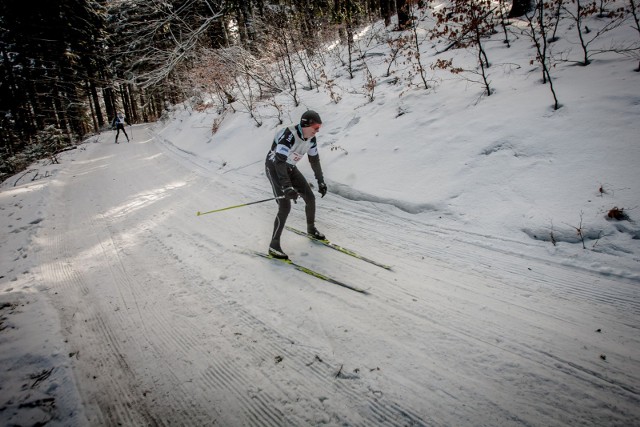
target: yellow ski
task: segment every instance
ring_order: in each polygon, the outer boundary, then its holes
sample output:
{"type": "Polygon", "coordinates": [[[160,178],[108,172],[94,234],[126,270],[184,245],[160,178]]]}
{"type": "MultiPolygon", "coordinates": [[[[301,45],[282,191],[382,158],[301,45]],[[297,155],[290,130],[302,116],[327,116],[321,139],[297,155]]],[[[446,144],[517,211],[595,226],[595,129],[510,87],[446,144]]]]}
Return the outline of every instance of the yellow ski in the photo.
{"type": "Polygon", "coordinates": [[[289,259],[276,258],[268,254],[263,253],[259,252],[252,252],[257,256],[282,262],[284,264],[289,265],[293,267],[297,270],[327,282],[335,284],[360,293],[365,294],[369,294],[366,290],[361,288],[344,283],[326,275],[318,272],[302,265],[296,263],[289,259]]]}
{"type": "Polygon", "coordinates": [[[392,270],[392,267],[378,262],[365,257],[351,250],[338,245],[333,243],[326,239],[322,240],[316,238],[309,234],[297,229],[287,226],[286,225],[286,229],[297,234],[304,236],[316,242],[343,253],[385,269],[388,270],[392,270]]]}

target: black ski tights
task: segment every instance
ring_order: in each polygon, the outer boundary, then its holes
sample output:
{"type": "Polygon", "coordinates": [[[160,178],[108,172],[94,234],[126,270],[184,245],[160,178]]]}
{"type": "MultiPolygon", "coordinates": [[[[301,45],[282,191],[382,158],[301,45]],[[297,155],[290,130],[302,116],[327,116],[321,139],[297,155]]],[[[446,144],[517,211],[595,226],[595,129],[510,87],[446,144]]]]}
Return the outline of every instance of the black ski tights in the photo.
{"type": "MultiPolygon", "coordinates": [[[[315,196],[311,188],[301,172],[295,167],[290,167],[288,171],[293,187],[304,201],[307,227],[315,226],[315,215],[316,211],[315,196]]],[[[291,199],[279,199],[277,201],[279,209],[274,222],[274,227],[272,237],[272,243],[279,243],[282,232],[291,209],[291,199]]],[[[276,196],[281,196],[284,194],[278,182],[275,169],[271,166],[273,162],[267,161],[266,169],[266,173],[272,185],[273,191],[276,196]]]]}

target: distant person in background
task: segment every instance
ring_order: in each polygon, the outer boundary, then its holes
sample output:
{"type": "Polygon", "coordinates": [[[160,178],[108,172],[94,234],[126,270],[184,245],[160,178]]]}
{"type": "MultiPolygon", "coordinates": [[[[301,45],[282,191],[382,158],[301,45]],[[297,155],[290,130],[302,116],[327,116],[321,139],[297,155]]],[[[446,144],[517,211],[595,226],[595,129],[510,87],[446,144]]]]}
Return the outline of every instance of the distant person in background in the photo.
{"type": "Polygon", "coordinates": [[[281,250],[280,239],[286,220],[291,209],[291,200],[296,201],[299,195],[305,202],[305,210],[307,226],[307,233],[317,239],[322,240],[326,237],[315,227],[315,214],[316,210],[315,197],[309,184],[303,175],[296,166],[297,162],[307,155],[318,184],[318,191],[324,197],[327,192],[327,187],[324,181],[315,134],[321,129],[322,121],[315,111],[308,110],[302,115],[299,124],[294,124],[280,130],[276,135],[266,159],[266,173],[276,197],[285,196],[277,201],[279,208],[275,219],[273,232],[268,252],[272,257],[284,259],[289,257],[281,250]]]}
{"type": "Polygon", "coordinates": [[[122,130],[127,139],[127,142],[129,142],[129,138],[127,133],[126,132],[125,127],[125,123],[128,124],[124,115],[122,112],[118,112],[112,123],[112,128],[116,130],[117,130],[116,138],[115,139],[115,143],[118,143],[118,138],[120,131],[121,130],[122,130]]]}

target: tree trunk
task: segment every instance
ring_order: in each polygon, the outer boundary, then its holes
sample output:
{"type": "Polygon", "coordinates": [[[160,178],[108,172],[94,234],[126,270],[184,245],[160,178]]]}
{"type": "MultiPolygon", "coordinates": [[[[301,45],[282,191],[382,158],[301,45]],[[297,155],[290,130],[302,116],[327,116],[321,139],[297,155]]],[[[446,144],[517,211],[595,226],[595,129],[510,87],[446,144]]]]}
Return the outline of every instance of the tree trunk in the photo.
{"type": "MultiPolygon", "coordinates": [[[[99,99],[97,88],[93,79],[88,82],[91,99],[93,103],[93,109],[95,113],[96,118],[98,122],[98,128],[104,127],[105,121],[99,99]]],[[[108,117],[107,120],[108,122],[108,117]]]]}
{"type": "Polygon", "coordinates": [[[510,18],[523,16],[532,9],[532,0],[513,0],[512,6],[508,16],[510,18]]]}
{"type": "Polygon", "coordinates": [[[85,88],[88,100],[87,104],[89,105],[90,109],[93,126],[94,132],[97,133],[99,132],[100,126],[99,127],[94,106],[94,101],[92,98],[92,94],[89,82],[85,82],[85,88]]]}
{"type": "Polygon", "coordinates": [[[384,19],[385,27],[389,25],[390,25],[391,21],[392,12],[391,7],[390,0],[380,0],[380,13],[382,18],[384,19]]]}
{"type": "Polygon", "coordinates": [[[403,30],[409,27],[409,23],[411,18],[410,13],[410,4],[405,0],[396,0],[396,5],[398,20],[398,29],[403,30]]]}

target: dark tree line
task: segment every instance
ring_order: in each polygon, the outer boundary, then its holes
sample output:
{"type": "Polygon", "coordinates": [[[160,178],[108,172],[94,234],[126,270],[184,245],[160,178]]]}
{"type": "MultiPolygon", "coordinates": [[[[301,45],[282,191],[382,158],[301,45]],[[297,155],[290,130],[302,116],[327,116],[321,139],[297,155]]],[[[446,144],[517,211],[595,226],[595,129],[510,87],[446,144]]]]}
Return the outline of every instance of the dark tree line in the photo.
{"type": "Polygon", "coordinates": [[[98,95],[95,82],[101,78],[105,65],[104,59],[96,49],[103,41],[104,34],[101,30],[100,5],[82,0],[71,0],[63,2],[38,2],[38,7],[18,1],[11,0],[0,3],[0,53],[2,60],[0,67],[0,147],[2,157],[14,155],[33,143],[46,141],[57,146],[87,132],[85,109],[91,95],[98,95]],[[56,138],[45,137],[44,132],[48,129],[55,129],[56,138]]]}
{"type": "MultiPolygon", "coordinates": [[[[0,5],[0,178],[24,168],[35,159],[52,155],[93,132],[97,132],[109,125],[117,111],[124,111],[130,122],[151,121],[159,116],[167,102],[178,102],[182,99],[173,89],[169,78],[147,86],[138,85],[134,72],[145,69],[145,65],[136,64],[136,50],[130,49],[138,43],[146,43],[148,49],[157,50],[185,30],[180,26],[191,25],[189,13],[194,14],[192,10],[183,11],[185,1],[162,2],[150,2],[111,0],[58,0],[33,2],[16,0],[3,0],[0,5]],[[159,23],[145,39],[130,29],[147,22],[159,23]],[[149,2],[157,6],[149,8],[149,2]]],[[[200,5],[198,16],[217,16],[207,0],[187,2],[200,5]]]]}

